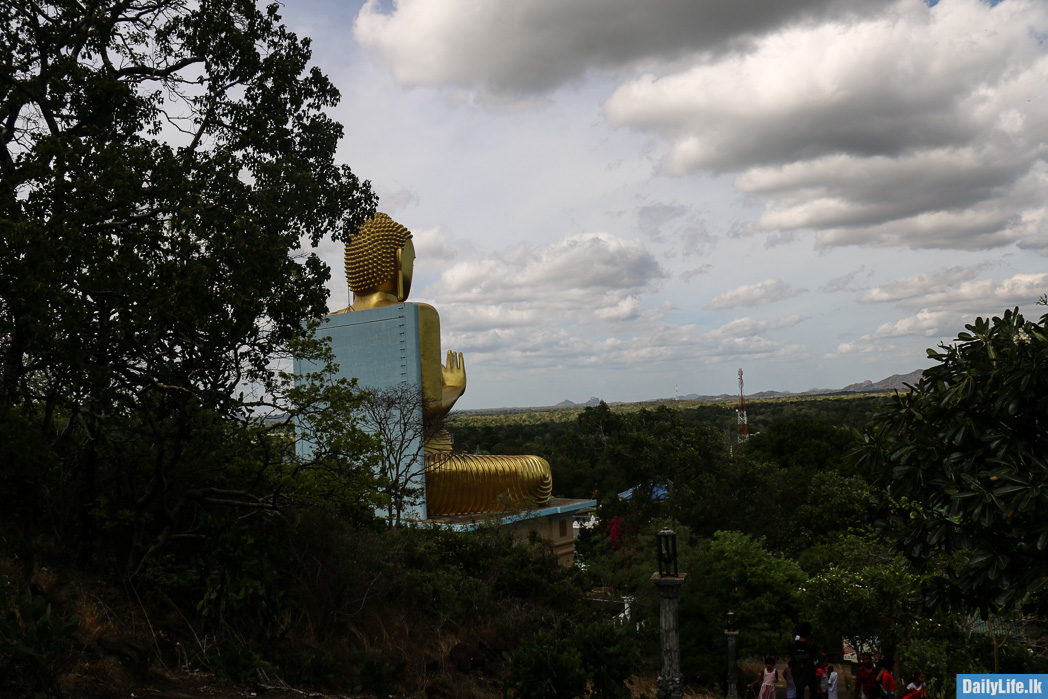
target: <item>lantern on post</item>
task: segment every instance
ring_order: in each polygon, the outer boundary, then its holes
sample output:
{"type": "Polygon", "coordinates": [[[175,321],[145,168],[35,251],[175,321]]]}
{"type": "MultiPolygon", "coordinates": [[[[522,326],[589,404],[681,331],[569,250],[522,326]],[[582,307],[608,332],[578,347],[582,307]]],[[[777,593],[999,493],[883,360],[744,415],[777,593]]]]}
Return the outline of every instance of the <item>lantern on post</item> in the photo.
{"type": "Polygon", "coordinates": [[[680,588],[687,578],[687,574],[678,574],[676,536],[674,532],[666,528],[659,532],[656,537],[658,572],[653,574],[651,580],[660,589],[660,652],[661,660],[656,693],[656,699],[683,699],[683,677],[680,671],[680,652],[678,598],[680,588]]]}
{"type": "Polygon", "coordinates": [[[657,543],[657,554],[659,570],[660,577],[674,576],[678,576],[676,533],[668,529],[663,529],[656,535],[657,543]]]}

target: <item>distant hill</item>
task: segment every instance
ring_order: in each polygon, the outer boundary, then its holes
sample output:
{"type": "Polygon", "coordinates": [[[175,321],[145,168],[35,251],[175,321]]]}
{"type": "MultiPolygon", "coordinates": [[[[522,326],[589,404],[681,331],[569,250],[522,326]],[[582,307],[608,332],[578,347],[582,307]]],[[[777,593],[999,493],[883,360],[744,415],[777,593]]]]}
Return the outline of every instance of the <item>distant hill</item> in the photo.
{"type": "MultiPolygon", "coordinates": [[[[869,380],[849,385],[840,389],[828,389],[814,388],[798,393],[774,391],[762,391],[746,395],[747,399],[763,399],[787,397],[814,396],[820,395],[850,393],[882,393],[897,390],[906,391],[906,384],[913,385],[919,380],[922,374],[922,370],[916,370],[904,375],[894,375],[876,382],[869,380]]],[[[680,397],[681,400],[700,401],[724,401],[737,399],[738,394],[701,395],[692,393],[680,397]]],[[[671,398],[661,398],[655,400],[662,401],[674,400],[671,398]]]]}
{"type": "Polygon", "coordinates": [[[852,384],[841,390],[847,392],[857,392],[861,393],[878,392],[884,392],[898,390],[906,390],[906,385],[915,385],[922,375],[922,370],[916,370],[908,374],[902,375],[896,374],[877,382],[871,382],[869,379],[861,383],[852,384]]]}
{"type": "Polygon", "coordinates": [[[569,407],[581,405],[586,406],[594,406],[599,405],[602,400],[601,398],[591,396],[588,400],[582,403],[577,403],[567,399],[565,399],[551,406],[556,408],[565,407],[569,407]]]}
{"type": "MultiPolygon", "coordinates": [[[[920,379],[923,370],[916,370],[907,374],[901,375],[897,374],[875,382],[867,380],[838,389],[828,389],[814,388],[798,393],[775,391],[761,391],[746,395],[748,400],[753,400],[794,397],[847,394],[884,393],[897,390],[906,391],[906,384],[913,385],[920,379]]],[[[738,394],[700,395],[693,392],[676,398],[658,398],[645,401],[637,401],[637,403],[658,403],[677,400],[686,401],[705,402],[733,401],[738,399],[738,394]]],[[[578,403],[565,399],[551,406],[536,406],[532,408],[499,408],[498,412],[511,412],[535,410],[566,409],[597,405],[602,401],[599,397],[590,397],[586,402],[578,403]]],[[[469,413],[483,413],[492,411],[488,409],[475,409],[462,412],[469,413]]],[[[608,401],[610,406],[622,403],[608,401]]]]}

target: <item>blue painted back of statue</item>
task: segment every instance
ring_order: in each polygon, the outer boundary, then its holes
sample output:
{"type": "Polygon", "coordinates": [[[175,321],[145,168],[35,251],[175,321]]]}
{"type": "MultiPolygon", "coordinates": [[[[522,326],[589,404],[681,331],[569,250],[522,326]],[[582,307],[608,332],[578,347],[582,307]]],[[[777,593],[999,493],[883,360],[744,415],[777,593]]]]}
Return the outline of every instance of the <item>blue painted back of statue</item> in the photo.
{"type": "MultiPolygon", "coordinates": [[[[405,303],[397,305],[326,316],[317,336],[330,338],[340,378],[356,378],[361,388],[383,389],[400,383],[407,383],[421,390],[421,362],[420,355],[418,303],[405,303]]],[[[319,369],[314,363],[295,359],[294,372],[299,375],[319,369]]],[[[404,515],[410,519],[426,519],[426,507],[423,499],[423,503],[404,515]]],[[[297,446],[299,453],[308,453],[313,447],[306,440],[299,440],[297,446]]],[[[424,471],[424,459],[420,458],[415,466],[420,472],[424,471]]],[[[416,418],[421,423],[423,414],[419,405],[416,418]]]]}

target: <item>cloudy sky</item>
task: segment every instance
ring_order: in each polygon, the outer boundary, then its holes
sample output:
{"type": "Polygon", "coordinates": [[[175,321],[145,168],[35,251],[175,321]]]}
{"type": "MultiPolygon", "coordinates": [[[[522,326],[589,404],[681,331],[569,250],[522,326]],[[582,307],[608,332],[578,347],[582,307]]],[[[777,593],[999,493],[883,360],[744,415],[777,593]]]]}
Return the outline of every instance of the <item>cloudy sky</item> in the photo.
{"type": "MultiPolygon", "coordinates": [[[[1041,0],[791,0],[422,0],[378,1],[288,0],[282,14],[293,31],[313,38],[314,60],[338,85],[344,98],[334,114],[347,129],[340,156],[380,194],[380,209],[413,230],[418,254],[413,300],[430,302],[440,311],[444,348],[464,351],[469,384],[461,408],[543,405],[598,396],[609,401],[737,392],[737,369],[744,369],[747,392],[837,387],[928,367],[925,349],[954,337],[968,321],[1018,305],[1029,317],[1042,315],[1035,301],[1048,287],[1048,4],[1041,0]]],[[[332,245],[320,250],[333,269],[331,308],[348,305],[339,249],[332,245]]]]}

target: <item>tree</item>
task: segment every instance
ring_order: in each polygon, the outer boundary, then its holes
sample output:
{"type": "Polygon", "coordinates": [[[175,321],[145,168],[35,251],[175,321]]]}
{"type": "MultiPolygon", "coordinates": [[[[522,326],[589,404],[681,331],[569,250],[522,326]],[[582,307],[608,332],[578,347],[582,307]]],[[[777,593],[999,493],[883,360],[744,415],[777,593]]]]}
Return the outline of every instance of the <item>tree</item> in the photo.
{"type": "Polygon", "coordinates": [[[371,389],[365,397],[361,406],[362,423],[364,428],[376,437],[378,444],[378,464],[381,475],[381,488],[384,493],[389,526],[399,526],[405,507],[416,505],[425,499],[425,466],[424,447],[427,437],[432,436],[441,425],[425,426],[422,419],[423,395],[420,387],[407,383],[399,383],[382,389],[371,389]]]}
{"type": "Polygon", "coordinates": [[[700,565],[687,571],[694,574],[696,587],[681,596],[681,611],[682,651],[692,668],[713,677],[720,677],[724,663],[724,637],[719,634],[711,634],[706,630],[722,628],[727,611],[734,611],[739,628],[746,632],[739,637],[739,657],[763,656],[784,651],[790,630],[797,621],[797,595],[806,577],[801,569],[791,560],[775,557],[765,549],[763,541],[737,531],[718,531],[714,535],[700,565]]]}
{"type": "Polygon", "coordinates": [[[1048,504],[1048,384],[1048,315],[1029,323],[1014,309],[992,319],[977,318],[953,343],[927,352],[936,362],[907,393],[898,394],[867,428],[856,461],[887,494],[881,508],[881,527],[911,561],[923,566],[942,552],[952,557],[946,569],[953,602],[968,602],[984,609],[1023,604],[1048,586],[1048,520],[1043,516],[1048,504]]]}
{"type": "MultiPolygon", "coordinates": [[[[913,636],[923,606],[918,594],[922,579],[900,557],[892,555],[885,545],[874,540],[874,535],[864,533],[844,536],[809,553],[809,560],[817,555],[821,560],[814,574],[805,582],[801,597],[802,608],[807,611],[813,624],[829,638],[836,640],[846,639],[858,653],[870,652],[891,654],[900,642],[913,636]]],[[[824,647],[832,656],[840,651],[840,644],[834,648],[824,647]]]]}
{"type": "MultiPolygon", "coordinates": [[[[69,499],[52,505],[69,536],[84,542],[98,532],[100,509],[139,523],[136,536],[158,539],[163,531],[179,533],[191,504],[208,505],[192,476],[220,472],[232,478],[240,453],[232,445],[261,445],[250,433],[253,411],[275,400],[273,395],[247,389],[273,385],[274,363],[287,358],[306,321],[325,312],[327,268],[316,255],[300,252],[301,240],[346,239],[375,209],[371,188],[333,160],[342,129],[323,112],[338,102],[338,92],[317,68],[308,68],[310,46],[281,25],[275,4],[261,10],[250,0],[100,0],[96,2],[10,0],[0,10],[0,229],[4,248],[0,268],[0,429],[9,437],[0,454],[12,480],[27,460],[69,499]]],[[[254,461],[233,480],[257,484],[260,462],[254,461]]]]}

